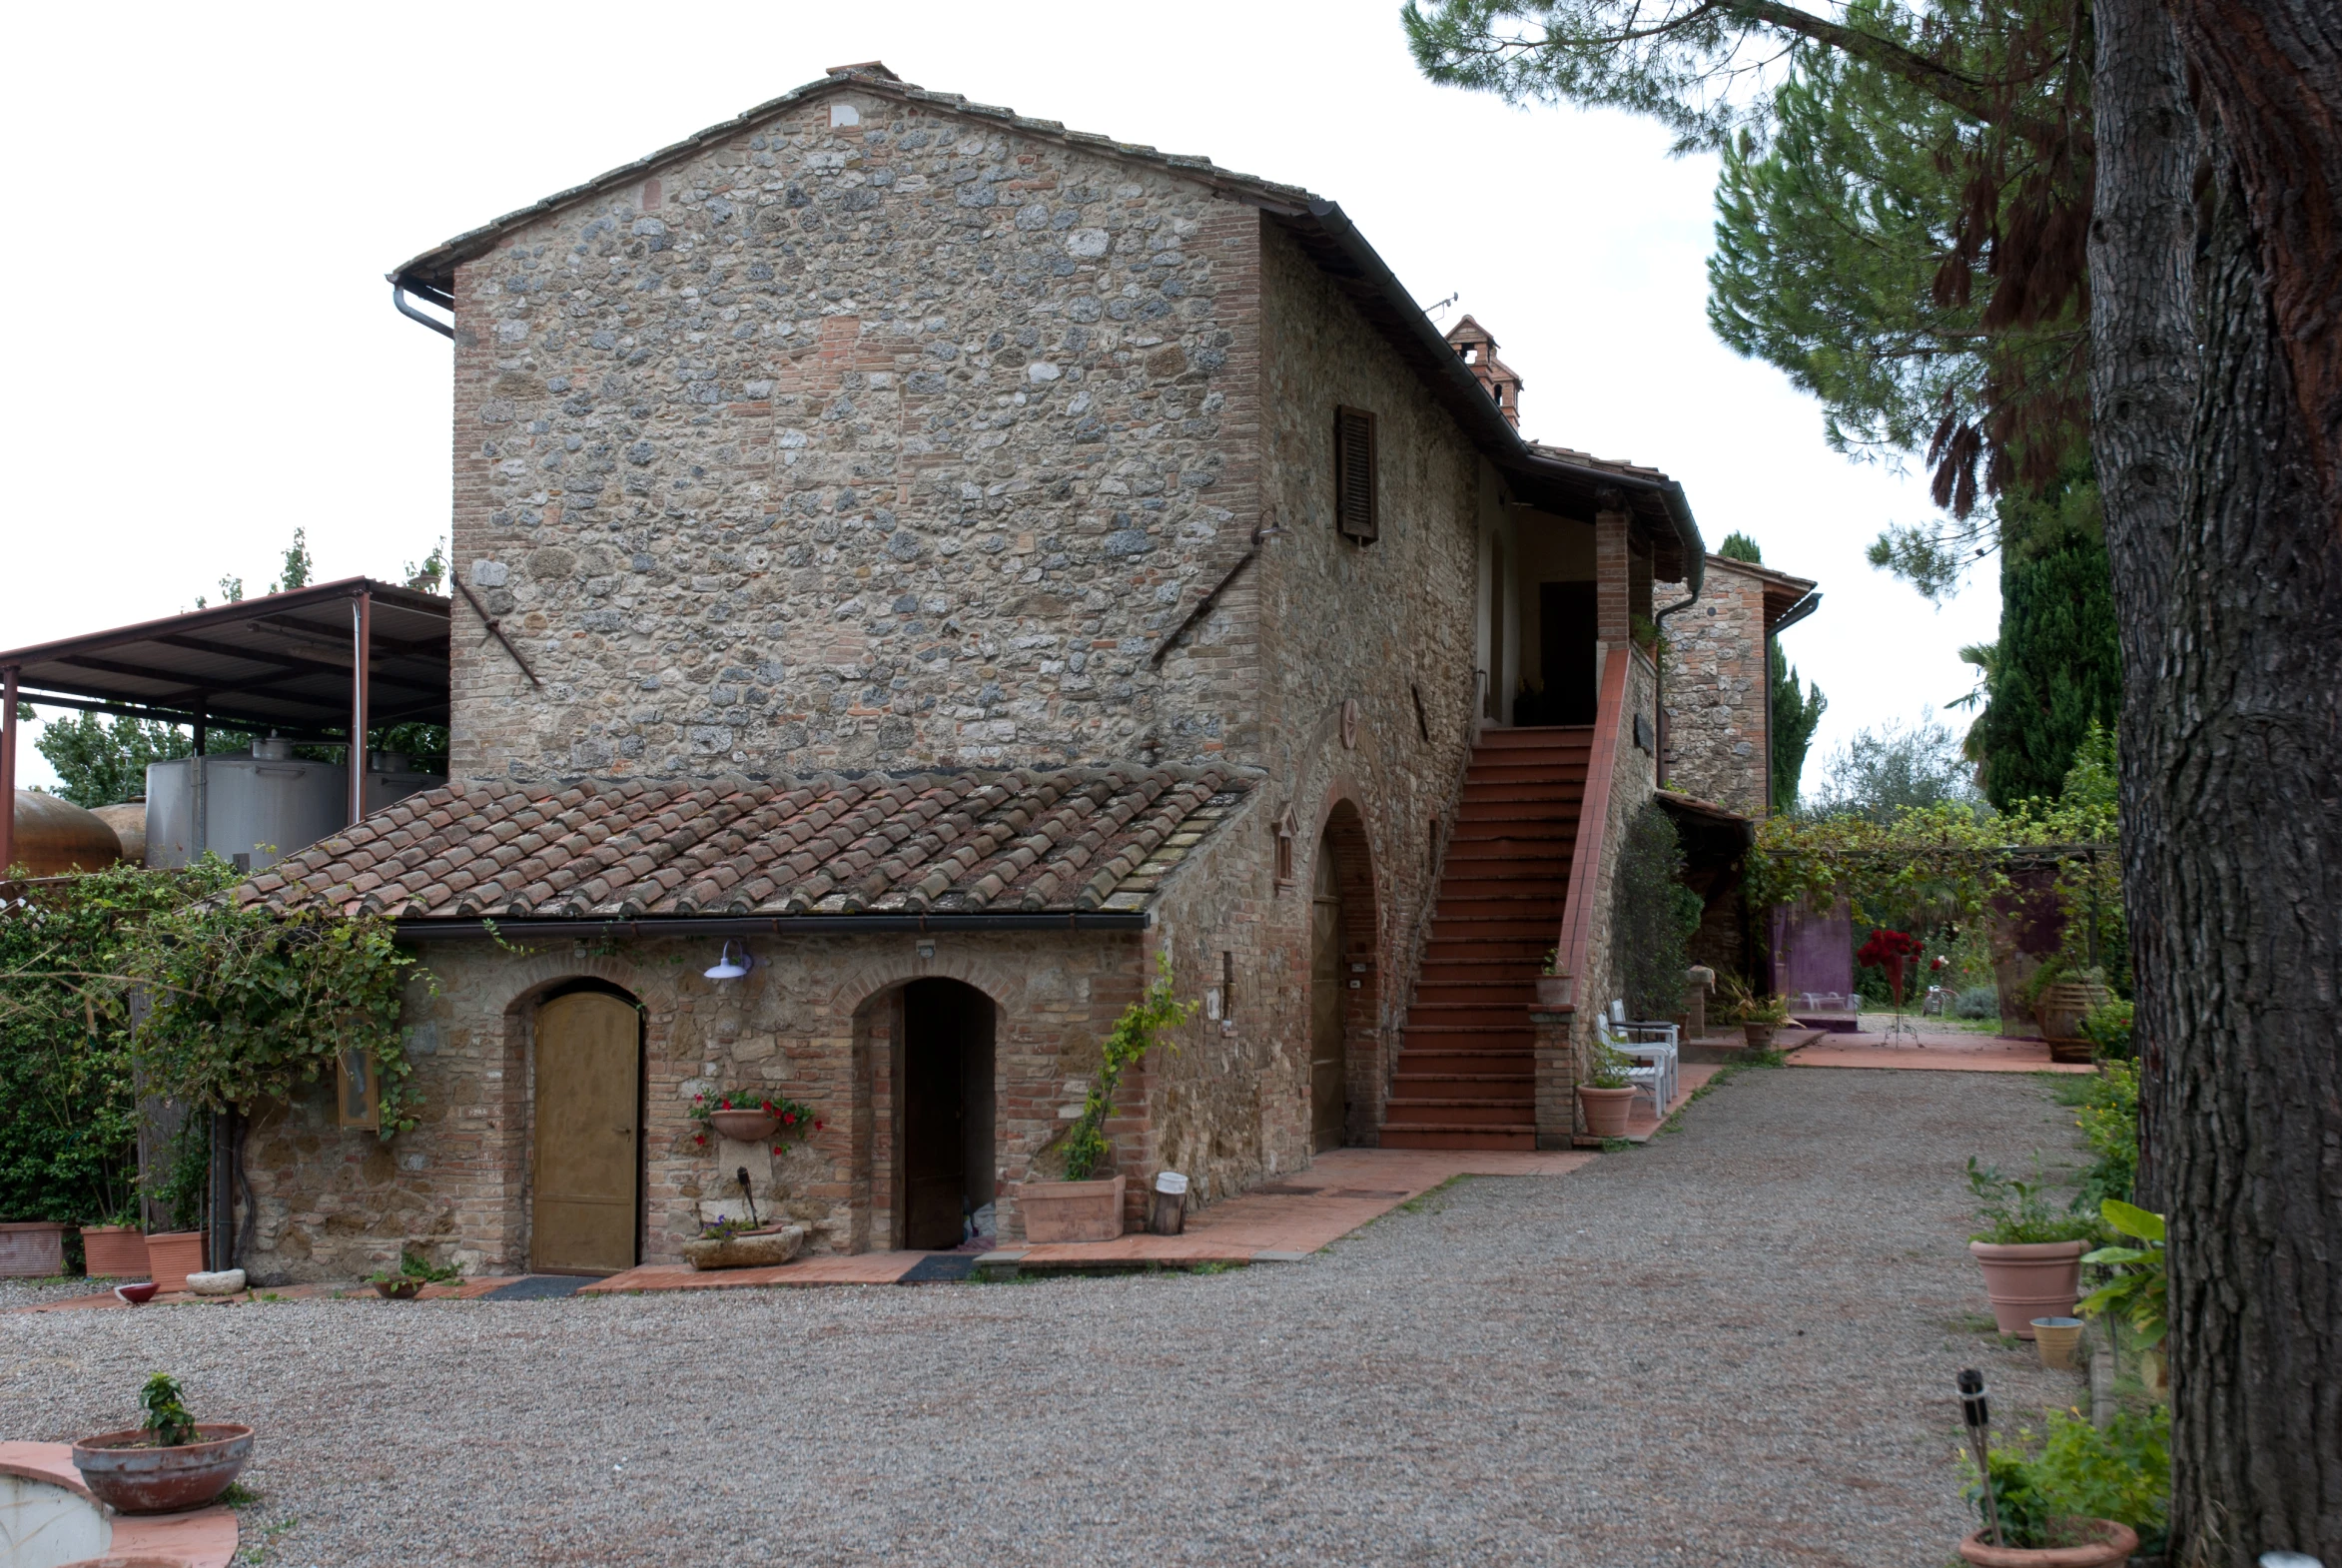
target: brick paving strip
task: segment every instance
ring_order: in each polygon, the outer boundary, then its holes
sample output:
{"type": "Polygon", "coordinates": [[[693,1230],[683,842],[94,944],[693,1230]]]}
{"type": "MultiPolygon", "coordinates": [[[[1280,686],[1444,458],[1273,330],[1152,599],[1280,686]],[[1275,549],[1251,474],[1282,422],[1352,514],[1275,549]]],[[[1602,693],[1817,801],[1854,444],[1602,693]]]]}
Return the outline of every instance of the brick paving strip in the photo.
{"type": "MultiPolygon", "coordinates": [[[[235,1510],[222,1504],[161,1516],[115,1515],[111,1520],[111,1535],[105,1556],[84,1561],[78,1568],[228,1568],[239,1547],[239,1528],[235,1510]]],[[[52,1486],[95,1502],[72,1460],[70,1443],[0,1441],[0,1475],[52,1486]]],[[[40,1542],[29,1537],[22,1543],[28,1554],[38,1554],[40,1542]]],[[[53,1557],[30,1555],[24,1560],[55,1561],[53,1557]]]]}
{"type": "MultiPolygon", "coordinates": [[[[1889,1042],[1881,1029],[1867,1029],[1851,1034],[1811,1032],[1804,1044],[1788,1046],[1788,1066],[1799,1067],[2008,1073],[2088,1074],[2096,1071],[2093,1065],[2052,1063],[2046,1042],[1962,1031],[1926,1031],[1889,1042]]],[[[1866,1024],[1878,1016],[1864,1015],[1866,1024]]]]}

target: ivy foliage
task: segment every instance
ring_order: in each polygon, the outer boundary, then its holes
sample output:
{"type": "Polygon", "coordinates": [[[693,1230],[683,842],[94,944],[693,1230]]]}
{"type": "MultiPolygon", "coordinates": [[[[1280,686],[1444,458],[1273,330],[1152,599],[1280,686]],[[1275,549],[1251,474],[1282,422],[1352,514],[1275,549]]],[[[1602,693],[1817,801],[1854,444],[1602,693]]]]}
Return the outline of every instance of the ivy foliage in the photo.
{"type": "Polygon", "coordinates": [[[1102,1065],[1090,1088],[1081,1113],[1069,1129],[1062,1146],[1066,1180],[1086,1180],[1111,1161],[1111,1149],[1103,1130],[1124,1073],[1159,1042],[1164,1031],[1181,1026],[1193,1016],[1199,1004],[1175,999],[1171,963],[1168,951],[1157,954],[1158,975],[1139,999],[1124,1011],[1102,1046],[1102,1065]]]}
{"type": "Polygon", "coordinates": [[[197,1124],[205,1113],[287,1099],[332,1072],[343,1051],[371,1054],[377,1066],[384,1138],[413,1128],[416,1104],[397,1014],[414,959],[394,946],[390,921],[312,913],[290,917],[235,902],[230,892],[243,875],[215,856],[179,873],[124,868],[28,886],[21,898],[0,906],[0,1088],[17,1114],[0,1119],[0,1200],[12,1214],[90,1222],[123,1217],[135,1203],[137,1103],[141,1094],[179,1103],[197,1124]]]}
{"type": "Polygon", "coordinates": [[[1620,983],[1631,1014],[1636,1018],[1663,1019],[1674,1016],[1683,1007],[1690,935],[1697,930],[1704,910],[1699,896],[1681,883],[1685,861],[1677,831],[1665,808],[1649,802],[1631,819],[1615,872],[1612,944],[1621,961],[1620,983]]]}

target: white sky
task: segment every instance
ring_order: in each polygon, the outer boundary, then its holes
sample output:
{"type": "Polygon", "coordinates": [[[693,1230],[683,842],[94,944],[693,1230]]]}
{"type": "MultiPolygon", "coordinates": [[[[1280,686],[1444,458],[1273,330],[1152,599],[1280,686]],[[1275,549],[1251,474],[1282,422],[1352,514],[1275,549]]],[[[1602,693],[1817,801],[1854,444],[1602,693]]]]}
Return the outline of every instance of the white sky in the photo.
{"type": "MultiPolygon", "coordinates": [[[[1819,409],[1771,368],[1734,357],[1704,321],[1713,161],[1668,159],[1660,130],[1619,115],[1531,110],[1423,83],[1407,58],[1395,6],[1189,0],[1174,8],[1080,4],[697,5],[677,10],[568,0],[556,7],[469,7],[440,16],[338,6],[30,7],[13,15],[0,117],[20,170],[4,267],[11,350],[4,396],[15,459],[0,564],[0,648],[175,612],[230,572],[260,589],[296,525],[307,527],[320,576],[393,575],[444,535],[449,509],[448,343],[393,314],[385,272],[447,237],[667,144],[848,62],[882,59],[907,81],[1306,187],[1341,204],[1421,303],[1451,295],[1493,333],[1524,382],[1523,429],[1535,438],[1662,467],[1684,482],[1711,548],[1735,527],[1755,535],[1770,565],[1821,579],[1827,601],[1784,644],[1832,703],[1807,774],[1852,730],[1944,703],[1971,685],[1954,649],[1994,636],[1997,596],[1990,569],[1942,613],[1866,563],[1862,551],[1885,523],[1929,516],[1922,479],[1852,462],[1824,446],[1819,409]]],[[[53,777],[28,742],[19,784],[53,777]]]]}

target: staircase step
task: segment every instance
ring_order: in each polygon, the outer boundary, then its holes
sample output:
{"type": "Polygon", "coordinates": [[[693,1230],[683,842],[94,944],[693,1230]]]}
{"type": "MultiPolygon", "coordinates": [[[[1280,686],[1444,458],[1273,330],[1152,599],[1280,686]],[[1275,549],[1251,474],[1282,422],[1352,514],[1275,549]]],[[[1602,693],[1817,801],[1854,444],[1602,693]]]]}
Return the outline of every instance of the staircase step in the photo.
{"type": "Polygon", "coordinates": [[[1422,1126],[1426,1124],[1481,1127],[1534,1125],[1534,1098],[1525,1096],[1516,1101],[1404,1101],[1394,1098],[1386,1104],[1384,1127],[1422,1126]]]}

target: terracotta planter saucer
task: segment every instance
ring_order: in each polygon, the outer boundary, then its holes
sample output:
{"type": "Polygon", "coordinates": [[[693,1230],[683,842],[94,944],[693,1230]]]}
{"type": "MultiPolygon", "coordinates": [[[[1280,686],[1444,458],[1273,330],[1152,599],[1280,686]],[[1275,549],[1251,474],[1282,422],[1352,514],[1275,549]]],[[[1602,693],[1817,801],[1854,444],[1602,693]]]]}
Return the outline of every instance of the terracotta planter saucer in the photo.
{"type": "Polygon", "coordinates": [[[1980,1528],[1963,1539],[1958,1548],[1959,1559],[1978,1568],[2112,1568],[2127,1561],[2139,1543],[2135,1532],[2129,1527],[2103,1520],[2094,1520],[2099,1539],[2079,1545],[2048,1548],[2014,1548],[1993,1546],[1985,1540],[1986,1531],[1980,1528]]]}

